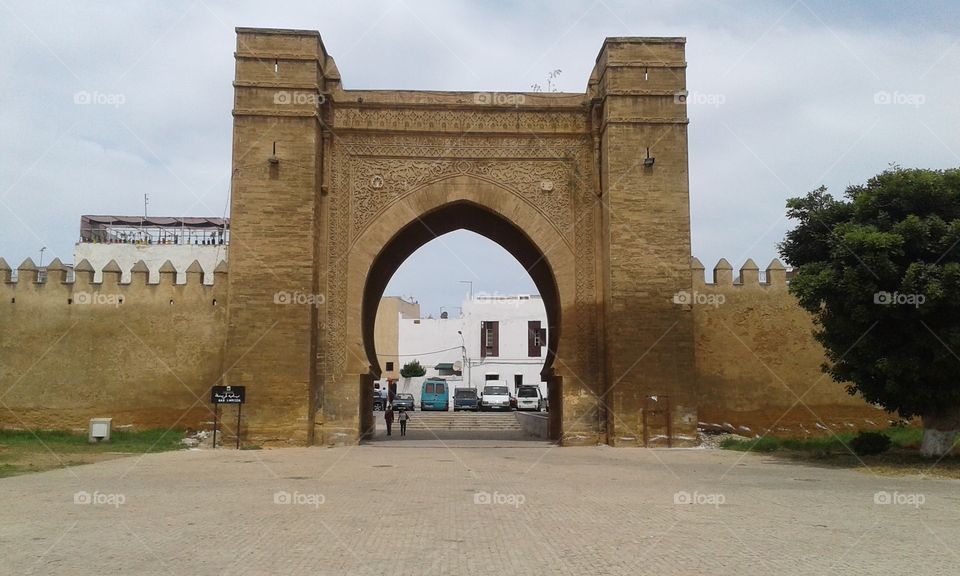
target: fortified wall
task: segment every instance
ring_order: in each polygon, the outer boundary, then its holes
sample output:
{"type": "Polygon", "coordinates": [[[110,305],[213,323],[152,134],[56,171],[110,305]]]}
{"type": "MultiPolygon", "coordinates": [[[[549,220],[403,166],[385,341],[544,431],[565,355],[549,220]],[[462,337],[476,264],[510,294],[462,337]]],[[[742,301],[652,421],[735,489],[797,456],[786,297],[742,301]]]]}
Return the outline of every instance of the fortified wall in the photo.
{"type": "Polygon", "coordinates": [[[133,425],[139,428],[196,428],[212,420],[208,391],[220,376],[226,321],[226,264],[220,264],[213,273],[213,285],[204,285],[202,268],[196,261],[185,271],[186,284],[176,284],[177,269],[168,261],[159,270],[159,283],[148,284],[148,267],[141,261],[132,266],[129,283],[119,282],[123,271],[113,260],[102,268],[102,282],[93,282],[96,271],[85,259],[75,266],[73,281],[68,281],[67,270],[57,258],[47,267],[44,279],[30,258],[18,267],[15,281],[10,266],[0,258],[0,428],[85,428],[91,417],[113,417],[115,426],[133,425]]]}
{"type": "Polygon", "coordinates": [[[706,283],[704,266],[694,257],[691,264],[693,283],[692,292],[678,294],[675,303],[692,310],[694,318],[696,369],[698,384],[698,415],[701,425],[709,429],[725,429],[745,435],[762,434],[769,430],[776,435],[801,435],[823,433],[829,428],[836,431],[882,427],[888,424],[891,416],[883,410],[868,404],[861,398],[847,394],[845,387],[820,369],[826,358],[823,348],[812,335],[814,325],[811,317],[788,291],[785,267],[775,258],[767,267],[761,282],[759,267],[749,258],[741,267],[735,281],[731,264],[722,258],[713,269],[714,283],[706,283]]]}
{"type": "MultiPolygon", "coordinates": [[[[197,428],[212,420],[208,389],[219,380],[226,329],[226,266],[222,264],[206,279],[198,263],[178,272],[169,262],[161,268],[158,283],[148,283],[148,272],[143,261],[131,267],[129,284],[119,282],[123,271],[113,261],[102,269],[102,282],[93,282],[97,271],[84,260],[76,266],[73,282],[58,259],[49,264],[45,280],[29,258],[17,268],[16,279],[7,263],[0,258],[0,428],[85,428],[90,417],[113,417],[115,426],[197,428]],[[186,284],[176,284],[177,272],[186,277],[186,284]]],[[[713,269],[714,282],[706,283],[704,265],[692,259],[693,290],[676,294],[674,304],[690,311],[694,319],[699,422],[708,428],[725,428],[748,436],[769,431],[781,435],[800,435],[885,426],[891,416],[851,395],[819,369],[826,356],[812,336],[813,322],[788,291],[785,268],[775,259],[763,273],[751,259],[742,265],[737,275],[724,258],[713,269]]]]}

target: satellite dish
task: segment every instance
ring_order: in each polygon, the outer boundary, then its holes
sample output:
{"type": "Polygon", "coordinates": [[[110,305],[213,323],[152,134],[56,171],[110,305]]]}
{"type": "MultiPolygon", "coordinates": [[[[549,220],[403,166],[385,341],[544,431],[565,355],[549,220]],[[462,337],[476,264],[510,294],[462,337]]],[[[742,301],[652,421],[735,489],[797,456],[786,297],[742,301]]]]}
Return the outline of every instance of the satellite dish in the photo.
{"type": "Polygon", "coordinates": [[[460,361],[456,361],[453,365],[454,372],[455,371],[461,371],[462,369],[462,362],[460,361]]]}

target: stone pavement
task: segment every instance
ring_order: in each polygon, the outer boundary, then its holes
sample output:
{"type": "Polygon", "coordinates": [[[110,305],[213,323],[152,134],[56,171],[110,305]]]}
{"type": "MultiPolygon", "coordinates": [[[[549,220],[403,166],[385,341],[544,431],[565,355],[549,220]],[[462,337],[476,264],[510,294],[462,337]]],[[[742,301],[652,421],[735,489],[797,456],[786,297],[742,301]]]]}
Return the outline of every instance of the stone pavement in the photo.
{"type": "Polygon", "coordinates": [[[957,481],[873,476],[866,472],[783,462],[765,456],[718,451],[591,448],[555,448],[536,442],[511,442],[497,449],[482,441],[415,440],[337,448],[304,448],[255,451],[197,450],[134,457],[0,480],[0,574],[198,574],[592,574],[812,574],[957,574],[960,568],[957,544],[960,533],[960,485],[957,481]]]}

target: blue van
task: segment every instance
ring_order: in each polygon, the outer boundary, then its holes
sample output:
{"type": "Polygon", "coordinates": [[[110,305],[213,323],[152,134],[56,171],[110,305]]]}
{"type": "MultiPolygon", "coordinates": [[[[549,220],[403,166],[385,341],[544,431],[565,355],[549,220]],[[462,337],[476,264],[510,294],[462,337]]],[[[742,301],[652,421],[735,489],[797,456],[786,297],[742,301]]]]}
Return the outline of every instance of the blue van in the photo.
{"type": "Polygon", "coordinates": [[[446,381],[440,378],[429,378],[422,384],[421,399],[421,410],[440,410],[445,411],[449,410],[449,387],[446,381]]]}

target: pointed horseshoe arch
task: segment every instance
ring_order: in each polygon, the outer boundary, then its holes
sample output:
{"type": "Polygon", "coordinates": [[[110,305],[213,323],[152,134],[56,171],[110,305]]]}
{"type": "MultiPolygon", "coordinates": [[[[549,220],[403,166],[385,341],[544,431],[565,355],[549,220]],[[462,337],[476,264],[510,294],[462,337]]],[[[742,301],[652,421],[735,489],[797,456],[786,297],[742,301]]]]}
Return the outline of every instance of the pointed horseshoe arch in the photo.
{"type": "MultiPolygon", "coordinates": [[[[374,344],[375,317],[381,296],[394,272],[417,249],[437,237],[458,229],[470,230],[497,243],[514,256],[530,275],[541,294],[547,314],[548,350],[541,376],[548,384],[549,394],[557,401],[552,406],[554,436],[561,433],[562,395],[560,387],[565,373],[572,375],[580,359],[576,353],[576,290],[575,255],[568,245],[559,239],[552,222],[528,203],[516,201],[515,193],[507,188],[473,176],[461,175],[426,185],[396,201],[376,216],[351,246],[348,262],[348,281],[356,279],[357,290],[348,290],[348,309],[358,312],[346,327],[347,341],[346,381],[360,382],[358,395],[363,397],[381,372],[374,344]]],[[[371,423],[362,399],[359,414],[361,431],[368,430],[371,423]]]]}
{"type": "Polygon", "coordinates": [[[551,373],[556,351],[560,337],[560,297],[555,277],[546,256],[521,229],[488,209],[469,201],[457,201],[419,216],[393,236],[374,260],[367,277],[363,298],[363,308],[361,318],[365,351],[374,377],[379,377],[381,370],[374,345],[375,317],[380,300],[388,283],[401,264],[421,246],[449,232],[461,229],[471,231],[492,240],[509,252],[524,268],[537,286],[547,312],[548,348],[541,376],[547,378],[551,373]]]}

